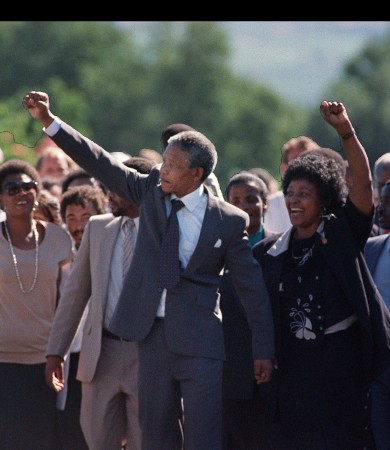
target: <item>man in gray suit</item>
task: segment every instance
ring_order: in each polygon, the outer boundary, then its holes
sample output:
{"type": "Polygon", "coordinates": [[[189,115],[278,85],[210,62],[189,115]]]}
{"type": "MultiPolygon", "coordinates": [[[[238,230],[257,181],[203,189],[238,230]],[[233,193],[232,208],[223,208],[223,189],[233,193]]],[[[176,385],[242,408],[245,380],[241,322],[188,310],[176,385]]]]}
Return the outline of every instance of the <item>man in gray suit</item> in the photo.
{"type": "Polygon", "coordinates": [[[185,131],[171,137],[164,153],[161,166],[154,167],[148,175],[143,175],[119,163],[109,153],[55,116],[50,110],[48,94],[31,90],[23,99],[23,104],[33,118],[39,121],[53,141],[82,167],[104,183],[111,190],[136,204],[140,212],[140,229],[132,263],[126,277],[119,301],[109,327],[110,331],[128,340],[139,342],[139,395],[143,450],[181,450],[183,445],[180,424],[183,415],[185,450],[222,450],[222,370],[225,353],[218,289],[223,269],[227,266],[246,312],[253,339],[254,375],[257,383],[269,382],[274,366],[274,334],[270,302],[260,266],[255,261],[250,250],[246,229],[249,223],[249,214],[213,195],[202,183],[214,169],[217,161],[215,146],[199,131],[185,131]],[[159,281],[161,244],[171,206],[171,199],[179,198],[185,205],[177,214],[180,230],[179,254],[181,269],[179,281],[171,288],[165,290],[159,281]]]}
{"type": "MultiPolygon", "coordinates": [[[[80,419],[83,432],[90,450],[120,450],[125,442],[129,450],[141,450],[141,433],[138,421],[138,347],[136,343],[124,341],[108,332],[105,327],[110,320],[122,287],[123,246],[126,230],[125,224],[130,218],[138,228],[138,209],[130,202],[109,191],[109,203],[112,213],[92,216],[83,232],[83,236],[70,273],[66,281],[55,316],[50,335],[47,352],[46,375],[47,384],[54,389],[58,386],[64,384],[64,359],[88,303],[88,310],[83,331],[77,376],[81,382],[82,390],[80,419]]],[[[127,166],[147,174],[154,165],[152,161],[139,157],[133,157],[123,162],[127,166]]]]}

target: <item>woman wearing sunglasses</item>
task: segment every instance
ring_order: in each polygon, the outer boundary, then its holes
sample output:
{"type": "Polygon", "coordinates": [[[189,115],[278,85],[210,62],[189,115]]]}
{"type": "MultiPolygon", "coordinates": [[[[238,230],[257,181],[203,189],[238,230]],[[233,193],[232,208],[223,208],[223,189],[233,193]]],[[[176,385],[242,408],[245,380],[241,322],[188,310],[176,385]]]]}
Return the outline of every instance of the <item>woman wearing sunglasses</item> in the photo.
{"type": "Polygon", "coordinates": [[[0,224],[0,417],[0,448],[18,450],[29,448],[33,449],[48,450],[53,448],[56,416],[56,393],[46,387],[44,376],[44,369],[46,361],[46,346],[57,302],[58,285],[60,280],[61,267],[71,259],[72,253],[71,239],[65,230],[56,224],[35,220],[33,216],[41,184],[39,175],[34,167],[22,160],[10,160],[0,165],[0,207],[5,213],[5,219],[0,224]]]}

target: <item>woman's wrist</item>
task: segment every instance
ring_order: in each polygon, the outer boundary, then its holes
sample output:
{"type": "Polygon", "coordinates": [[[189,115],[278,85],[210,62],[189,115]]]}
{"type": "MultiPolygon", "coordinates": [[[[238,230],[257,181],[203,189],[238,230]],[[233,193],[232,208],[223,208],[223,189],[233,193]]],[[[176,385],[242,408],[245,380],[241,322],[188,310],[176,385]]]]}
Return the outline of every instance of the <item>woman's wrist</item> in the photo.
{"type": "Polygon", "coordinates": [[[340,138],[345,141],[346,140],[356,135],[356,133],[354,129],[352,127],[352,130],[346,133],[341,134],[340,132],[339,134],[340,138]]]}

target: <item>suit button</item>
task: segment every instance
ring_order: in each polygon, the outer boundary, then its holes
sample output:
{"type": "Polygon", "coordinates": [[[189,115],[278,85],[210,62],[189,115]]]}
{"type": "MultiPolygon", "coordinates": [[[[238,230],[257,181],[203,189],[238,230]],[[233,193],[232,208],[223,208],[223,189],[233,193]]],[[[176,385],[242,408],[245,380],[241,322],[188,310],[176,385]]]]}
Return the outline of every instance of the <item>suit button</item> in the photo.
{"type": "Polygon", "coordinates": [[[159,294],[160,292],[161,294],[163,290],[160,286],[158,289],[159,294]]]}

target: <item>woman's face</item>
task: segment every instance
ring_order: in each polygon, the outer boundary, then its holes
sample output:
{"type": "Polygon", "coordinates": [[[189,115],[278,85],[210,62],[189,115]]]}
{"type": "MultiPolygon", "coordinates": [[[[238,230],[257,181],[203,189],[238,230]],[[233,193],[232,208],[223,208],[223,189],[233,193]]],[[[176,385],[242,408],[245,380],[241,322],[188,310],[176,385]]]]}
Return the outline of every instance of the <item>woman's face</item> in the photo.
{"type": "Polygon", "coordinates": [[[320,199],[315,184],[305,179],[295,179],[290,182],[285,197],[285,202],[288,210],[291,223],[298,230],[306,231],[309,236],[314,233],[322,219],[324,205],[320,199]]]}
{"type": "Polygon", "coordinates": [[[256,233],[259,229],[262,222],[264,212],[266,208],[257,187],[249,183],[236,183],[230,187],[228,201],[249,214],[250,222],[247,230],[249,234],[256,233]]]}
{"type": "Polygon", "coordinates": [[[32,213],[37,197],[37,184],[26,174],[19,174],[11,174],[6,176],[1,187],[1,203],[8,216],[14,216],[29,215],[32,213]]]}

